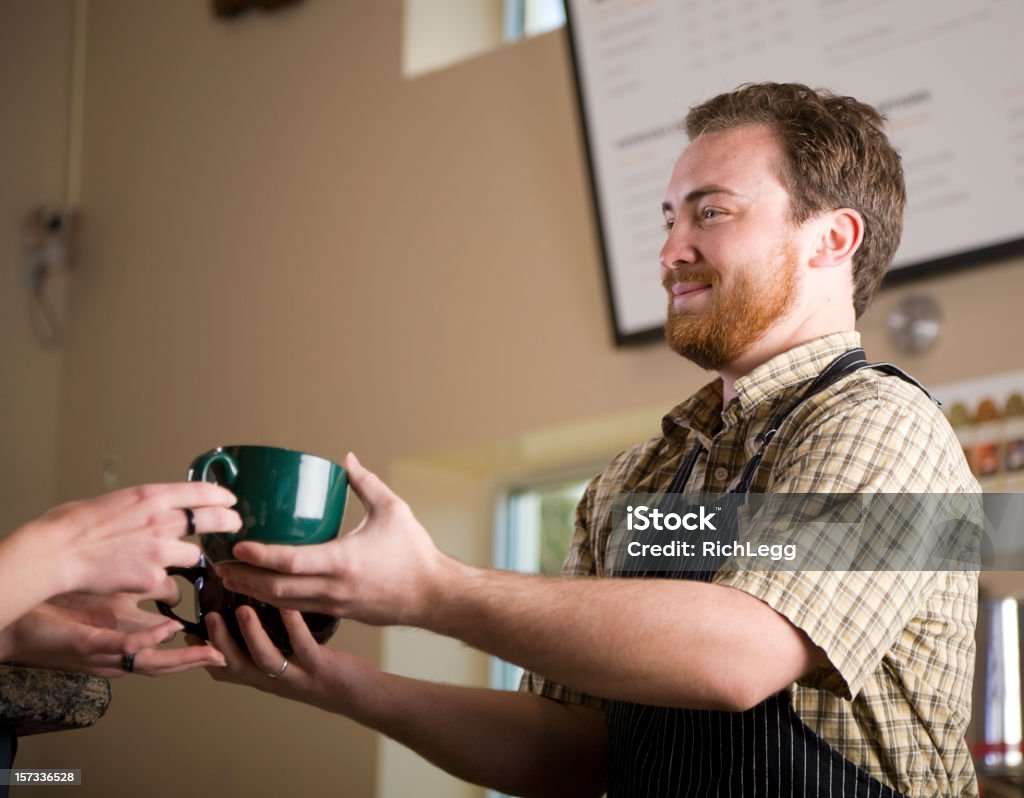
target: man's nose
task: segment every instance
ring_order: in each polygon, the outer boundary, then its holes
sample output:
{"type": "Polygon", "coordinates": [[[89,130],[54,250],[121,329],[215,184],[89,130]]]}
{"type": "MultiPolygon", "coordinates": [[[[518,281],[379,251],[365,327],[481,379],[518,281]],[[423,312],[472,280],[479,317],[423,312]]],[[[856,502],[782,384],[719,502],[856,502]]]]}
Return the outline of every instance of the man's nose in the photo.
{"type": "Polygon", "coordinates": [[[669,272],[694,264],[699,257],[683,224],[676,222],[670,231],[660,251],[659,259],[663,276],[669,272]]]}

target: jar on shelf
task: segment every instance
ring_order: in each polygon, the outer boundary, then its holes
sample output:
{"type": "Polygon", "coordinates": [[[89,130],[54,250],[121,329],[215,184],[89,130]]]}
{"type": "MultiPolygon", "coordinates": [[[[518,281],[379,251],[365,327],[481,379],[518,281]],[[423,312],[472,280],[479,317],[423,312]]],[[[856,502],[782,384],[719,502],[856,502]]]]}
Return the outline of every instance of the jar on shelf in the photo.
{"type": "Polygon", "coordinates": [[[1024,470],[1024,395],[1015,392],[1008,398],[1005,408],[1005,439],[1004,458],[1005,468],[1008,472],[1024,470]]]}
{"type": "Polygon", "coordinates": [[[955,433],[963,450],[965,457],[972,472],[977,474],[974,449],[975,436],[970,413],[965,405],[959,401],[951,405],[947,412],[947,418],[955,433]]]}
{"type": "Polygon", "coordinates": [[[990,476],[999,472],[1002,465],[1002,446],[1005,431],[1002,415],[995,401],[989,398],[980,400],[975,418],[975,456],[976,474],[980,477],[990,476]]]}

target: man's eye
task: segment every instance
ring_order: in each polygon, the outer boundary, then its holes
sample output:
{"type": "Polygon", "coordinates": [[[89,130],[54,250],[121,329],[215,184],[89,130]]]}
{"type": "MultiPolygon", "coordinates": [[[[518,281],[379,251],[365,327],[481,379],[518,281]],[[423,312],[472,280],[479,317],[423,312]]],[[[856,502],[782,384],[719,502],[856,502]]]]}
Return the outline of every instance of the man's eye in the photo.
{"type": "Polygon", "coordinates": [[[702,220],[710,220],[715,218],[719,216],[720,212],[718,210],[711,208],[706,208],[701,211],[701,216],[702,220]]]}
{"type": "Polygon", "coordinates": [[[666,233],[671,232],[673,226],[673,222],[667,219],[663,224],[663,228],[666,233]]]}

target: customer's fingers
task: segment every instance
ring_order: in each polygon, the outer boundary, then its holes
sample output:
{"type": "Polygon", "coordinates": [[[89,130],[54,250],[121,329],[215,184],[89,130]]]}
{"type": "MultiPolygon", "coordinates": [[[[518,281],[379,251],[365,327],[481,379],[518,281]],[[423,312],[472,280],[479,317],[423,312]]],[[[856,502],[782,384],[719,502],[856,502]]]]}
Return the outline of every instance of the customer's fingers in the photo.
{"type": "Polygon", "coordinates": [[[227,665],[222,654],[211,646],[187,646],[182,648],[148,649],[138,652],[134,660],[133,673],[151,676],[163,676],[198,668],[223,668],[227,665]]]}

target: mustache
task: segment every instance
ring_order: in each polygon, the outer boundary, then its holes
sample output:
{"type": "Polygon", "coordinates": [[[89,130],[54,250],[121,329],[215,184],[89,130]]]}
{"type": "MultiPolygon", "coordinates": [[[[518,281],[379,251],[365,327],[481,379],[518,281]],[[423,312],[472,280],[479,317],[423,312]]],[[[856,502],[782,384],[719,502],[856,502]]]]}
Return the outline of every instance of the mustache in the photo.
{"type": "Polygon", "coordinates": [[[678,271],[668,275],[663,282],[663,286],[666,290],[670,290],[672,285],[687,283],[697,283],[708,284],[714,288],[719,282],[719,278],[718,273],[707,269],[703,271],[690,271],[686,272],[678,271]]]}

